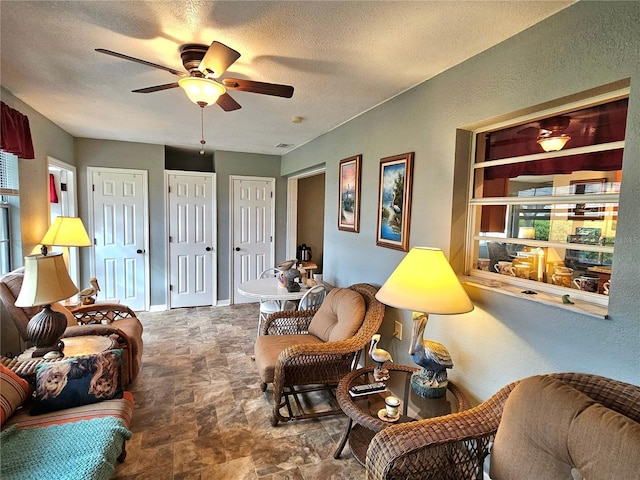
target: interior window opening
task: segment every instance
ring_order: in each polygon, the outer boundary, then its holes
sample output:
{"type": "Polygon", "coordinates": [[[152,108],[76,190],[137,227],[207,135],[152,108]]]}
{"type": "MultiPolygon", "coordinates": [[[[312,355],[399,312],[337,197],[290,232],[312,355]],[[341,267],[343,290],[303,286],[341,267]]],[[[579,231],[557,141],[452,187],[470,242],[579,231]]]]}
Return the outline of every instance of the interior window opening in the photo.
{"type": "Polygon", "coordinates": [[[476,160],[473,166],[471,209],[472,240],[468,265],[470,274],[485,275],[508,282],[514,279],[538,282],[560,290],[578,290],[581,295],[600,297],[605,301],[610,289],[617,223],[628,97],[496,130],[476,133],[476,160]],[[562,142],[551,147],[541,142],[552,137],[562,138],[562,142]]]}

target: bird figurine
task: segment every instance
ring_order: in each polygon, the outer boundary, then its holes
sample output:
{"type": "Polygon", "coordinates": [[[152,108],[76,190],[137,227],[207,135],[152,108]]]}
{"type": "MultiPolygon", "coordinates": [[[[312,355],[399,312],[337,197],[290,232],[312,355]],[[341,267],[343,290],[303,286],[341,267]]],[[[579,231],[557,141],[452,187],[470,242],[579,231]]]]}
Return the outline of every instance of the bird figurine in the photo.
{"type": "Polygon", "coordinates": [[[389,371],[383,367],[386,362],[393,362],[391,355],[385,350],[381,348],[378,348],[378,343],[381,337],[381,334],[374,334],[372,337],[369,353],[370,356],[377,366],[374,370],[374,379],[377,381],[383,381],[389,379],[389,371]]]}
{"type": "Polygon", "coordinates": [[[90,280],[91,287],[88,287],[82,290],[78,294],[78,298],[81,304],[86,305],[95,304],[95,298],[100,288],[98,283],[97,278],[93,277],[90,280]]]}
{"type": "Polygon", "coordinates": [[[437,342],[425,339],[423,337],[428,318],[425,314],[414,314],[413,323],[413,331],[409,353],[413,361],[423,369],[413,374],[411,381],[413,389],[418,395],[428,398],[437,398],[442,396],[446,393],[447,381],[447,374],[446,369],[453,367],[453,363],[450,355],[445,346],[437,342]]]}

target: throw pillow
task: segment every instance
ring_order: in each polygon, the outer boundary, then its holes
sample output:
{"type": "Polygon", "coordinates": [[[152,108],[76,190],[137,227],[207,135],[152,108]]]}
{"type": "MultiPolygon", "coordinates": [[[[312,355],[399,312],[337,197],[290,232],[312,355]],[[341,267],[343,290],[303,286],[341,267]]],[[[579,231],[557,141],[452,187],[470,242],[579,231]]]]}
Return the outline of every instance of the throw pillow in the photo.
{"type": "Polygon", "coordinates": [[[98,402],[104,400],[115,398],[122,398],[123,392],[121,382],[121,364],[122,350],[110,350],[95,355],[66,359],[58,362],[44,363],[37,366],[36,371],[36,396],[30,414],[34,415],[98,402]]]}
{"type": "Polygon", "coordinates": [[[3,425],[8,418],[32,395],[32,389],[28,382],[20,377],[4,365],[0,365],[0,425],[3,425]]]}

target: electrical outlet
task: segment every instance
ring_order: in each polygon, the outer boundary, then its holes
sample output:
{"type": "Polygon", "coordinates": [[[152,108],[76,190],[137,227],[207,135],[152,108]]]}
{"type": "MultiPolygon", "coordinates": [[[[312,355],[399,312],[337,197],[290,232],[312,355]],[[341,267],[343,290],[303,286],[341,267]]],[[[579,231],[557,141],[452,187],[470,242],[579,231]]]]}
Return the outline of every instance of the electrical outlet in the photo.
{"type": "Polygon", "coordinates": [[[393,336],[398,339],[401,340],[402,340],[402,323],[397,321],[395,321],[395,324],[393,336]]]}

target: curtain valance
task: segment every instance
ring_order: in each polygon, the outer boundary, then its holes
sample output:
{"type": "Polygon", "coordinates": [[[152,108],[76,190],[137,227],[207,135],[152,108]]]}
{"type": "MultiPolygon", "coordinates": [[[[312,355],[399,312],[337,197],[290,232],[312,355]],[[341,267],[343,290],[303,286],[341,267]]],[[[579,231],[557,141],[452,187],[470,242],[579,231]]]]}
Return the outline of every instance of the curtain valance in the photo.
{"type": "Polygon", "coordinates": [[[1,126],[0,149],[7,152],[14,154],[23,159],[35,159],[34,152],[28,117],[16,110],[11,108],[3,102],[1,102],[0,122],[1,126]]]}

